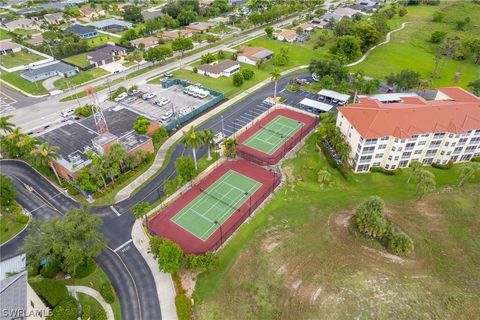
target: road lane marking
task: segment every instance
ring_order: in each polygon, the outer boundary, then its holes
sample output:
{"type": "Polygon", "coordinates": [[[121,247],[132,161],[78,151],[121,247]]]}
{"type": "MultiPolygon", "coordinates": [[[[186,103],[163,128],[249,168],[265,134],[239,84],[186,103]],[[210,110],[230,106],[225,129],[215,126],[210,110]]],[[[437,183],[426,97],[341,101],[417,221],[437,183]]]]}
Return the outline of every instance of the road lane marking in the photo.
{"type": "Polygon", "coordinates": [[[129,244],[134,240],[131,239],[127,241],[112,251],[116,252],[120,250],[129,244]]]}
{"type": "Polygon", "coordinates": [[[122,216],[121,215],[114,207],[115,206],[110,206],[110,207],[114,213],[118,216],[122,216]]]}

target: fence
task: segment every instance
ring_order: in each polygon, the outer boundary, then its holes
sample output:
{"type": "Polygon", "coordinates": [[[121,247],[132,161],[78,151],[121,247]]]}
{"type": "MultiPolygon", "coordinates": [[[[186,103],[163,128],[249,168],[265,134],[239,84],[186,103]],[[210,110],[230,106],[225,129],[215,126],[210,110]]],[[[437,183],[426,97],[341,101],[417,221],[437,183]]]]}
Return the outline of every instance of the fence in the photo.
{"type": "MultiPolygon", "coordinates": [[[[224,94],[208,88],[206,88],[214,98],[197,108],[193,111],[185,115],[174,120],[167,125],[166,126],[167,131],[170,131],[176,128],[189,121],[206,110],[214,106],[223,100],[224,100],[224,94]]],[[[165,89],[174,85],[180,85],[185,87],[191,84],[191,83],[185,80],[175,79],[171,79],[162,84],[165,89]]]]}

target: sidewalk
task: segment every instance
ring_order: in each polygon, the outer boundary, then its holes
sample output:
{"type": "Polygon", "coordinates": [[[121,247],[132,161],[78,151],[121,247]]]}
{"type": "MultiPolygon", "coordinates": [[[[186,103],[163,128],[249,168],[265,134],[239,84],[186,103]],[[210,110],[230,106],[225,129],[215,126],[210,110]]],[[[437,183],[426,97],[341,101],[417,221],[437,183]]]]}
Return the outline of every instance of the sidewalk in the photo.
{"type": "Polygon", "coordinates": [[[110,304],[107,303],[103,298],[99,292],[89,287],[83,286],[67,286],[68,291],[74,291],[86,294],[92,297],[99,302],[106,312],[108,320],[115,320],[113,310],[110,304]]]}
{"type": "Polygon", "coordinates": [[[141,219],[137,219],[134,224],[132,230],[132,239],[135,246],[141,254],[143,258],[147,263],[151,271],[154,278],[161,310],[162,320],[178,320],[177,316],[175,302],[175,298],[176,294],[174,285],[170,274],[163,273],[159,269],[158,263],[149,251],[149,240],[144,231],[142,224],[141,219]]]}
{"type": "MultiPolygon", "coordinates": [[[[165,142],[159,149],[152,165],[147,170],[128,185],[117,193],[114,201],[117,203],[130,197],[134,190],[135,190],[151,177],[159,171],[163,164],[169,149],[183,136],[183,130],[179,130],[168,139],[165,142]]],[[[239,101],[265,85],[271,82],[269,78],[246,90],[240,94],[222,104],[214,109],[202,115],[190,123],[189,126],[197,126],[199,125],[208,119],[230,107],[239,101]]],[[[307,66],[299,66],[288,70],[281,72],[282,77],[283,76],[295,71],[309,67],[307,66]]],[[[188,128],[184,128],[185,131],[188,128]]]]}

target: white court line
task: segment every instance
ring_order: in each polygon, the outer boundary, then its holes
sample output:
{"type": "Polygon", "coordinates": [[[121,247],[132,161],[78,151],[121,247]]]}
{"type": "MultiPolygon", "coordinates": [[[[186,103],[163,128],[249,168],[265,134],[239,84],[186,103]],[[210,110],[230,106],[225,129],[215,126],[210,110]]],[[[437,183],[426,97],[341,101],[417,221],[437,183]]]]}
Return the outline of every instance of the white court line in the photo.
{"type": "Polygon", "coordinates": [[[134,240],[131,239],[127,241],[112,251],[116,252],[126,246],[134,240]]]}

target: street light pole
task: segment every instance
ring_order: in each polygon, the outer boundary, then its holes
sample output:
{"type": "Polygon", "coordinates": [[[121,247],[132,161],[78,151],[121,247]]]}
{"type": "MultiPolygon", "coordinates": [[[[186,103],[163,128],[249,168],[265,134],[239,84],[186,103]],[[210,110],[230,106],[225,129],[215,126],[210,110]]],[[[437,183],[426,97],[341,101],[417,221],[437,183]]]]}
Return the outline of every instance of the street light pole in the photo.
{"type": "Polygon", "coordinates": [[[224,124],[223,115],[221,115],[221,123],[222,135],[225,136],[224,129],[224,124]]]}

